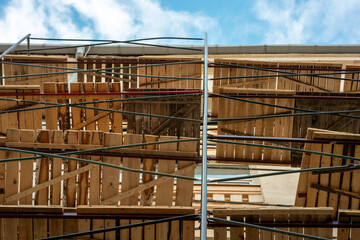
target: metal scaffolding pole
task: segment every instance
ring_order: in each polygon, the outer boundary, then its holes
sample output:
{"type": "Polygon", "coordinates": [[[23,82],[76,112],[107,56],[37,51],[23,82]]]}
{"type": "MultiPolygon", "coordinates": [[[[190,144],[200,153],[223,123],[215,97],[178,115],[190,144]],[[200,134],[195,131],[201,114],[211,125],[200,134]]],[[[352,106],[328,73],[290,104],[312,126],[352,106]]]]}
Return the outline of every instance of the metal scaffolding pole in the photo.
{"type": "Polygon", "coordinates": [[[208,99],[208,54],[207,37],[207,33],[205,33],[204,40],[204,64],[203,87],[203,124],[202,147],[202,163],[201,186],[201,240],[206,240],[207,236],[207,121],[208,99]]]}

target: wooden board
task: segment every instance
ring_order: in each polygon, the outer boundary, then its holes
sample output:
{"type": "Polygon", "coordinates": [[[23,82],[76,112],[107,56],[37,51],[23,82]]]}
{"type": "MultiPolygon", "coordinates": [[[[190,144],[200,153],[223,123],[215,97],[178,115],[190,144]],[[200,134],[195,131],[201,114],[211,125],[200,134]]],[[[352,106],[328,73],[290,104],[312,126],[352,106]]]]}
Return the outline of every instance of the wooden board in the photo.
{"type": "MultiPolygon", "coordinates": [[[[119,179],[120,175],[119,170],[113,168],[105,167],[103,168],[102,191],[102,195],[101,197],[103,201],[118,194],[119,192],[119,179]]],[[[113,133],[104,133],[104,146],[108,147],[122,145],[122,135],[113,133]]],[[[103,162],[114,165],[120,165],[120,158],[114,157],[103,157],[103,162]]],[[[105,227],[115,227],[115,220],[105,220],[105,227]]],[[[115,239],[115,231],[111,232],[105,232],[105,238],[110,239],[115,239]]]]}

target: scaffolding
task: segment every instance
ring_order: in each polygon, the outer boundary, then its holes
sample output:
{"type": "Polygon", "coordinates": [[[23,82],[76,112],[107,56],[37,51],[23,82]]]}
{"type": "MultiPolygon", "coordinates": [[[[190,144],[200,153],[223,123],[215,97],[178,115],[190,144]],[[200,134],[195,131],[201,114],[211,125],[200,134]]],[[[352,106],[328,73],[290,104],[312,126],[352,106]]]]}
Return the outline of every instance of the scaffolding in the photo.
{"type": "MultiPolygon", "coordinates": [[[[215,239],[226,239],[228,226],[232,239],[244,234],[242,227],[246,229],[246,238],[280,234],[309,239],[329,239],[316,235],[319,233],[298,229],[307,227],[327,228],[321,236],[332,236],[332,228],[346,229],[349,237],[351,229],[360,228],[354,213],[323,206],[318,204],[311,209],[300,209],[279,204],[274,206],[286,208],[275,210],[271,214],[275,218],[269,218],[269,212],[259,210],[257,218],[243,210],[226,212],[216,209],[209,211],[208,202],[243,204],[252,205],[248,202],[208,200],[208,184],[297,173],[308,180],[309,188],[317,196],[320,190],[358,200],[357,183],[346,189],[331,186],[325,189],[321,177],[342,172],[341,178],[355,181],[360,167],[357,147],[360,143],[360,137],[356,134],[319,130],[308,130],[309,124],[300,130],[293,129],[294,121],[303,122],[311,116],[358,121],[360,110],[353,106],[360,98],[358,92],[360,71],[354,67],[344,69],[340,66],[312,66],[225,60],[216,60],[210,64],[206,33],[203,38],[156,37],[124,41],[110,40],[34,38],[29,34],[0,55],[2,65],[38,69],[44,69],[42,73],[26,72],[14,74],[10,71],[1,76],[1,85],[6,81],[18,83],[22,81],[48,81],[50,76],[56,78],[57,83],[44,82],[41,86],[13,87],[6,85],[0,89],[0,100],[9,105],[0,110],[0,114],[8,116],[9,122],[0,131],[6,137],[0,150],[6,153],[0,163],[30,162],[39,159],[61,159],[68,162],[69,173],[57,176],[57,180],[67,180],[67,185],[75,177],[99,166],[112,171],[102,171],[103,175],[117,171],[131,179],[130,173],[141,174],[143,184],[133,186],[138,192],[150,189],[170,178],[176,178],[177,185],[201,180],[201,205],[199,215],[190,209],[175,208],[163,214],[155,213],[142,213],[144,222],[136,222],[136,213],[126,208],[99,208],[94,212],[66,209],[75,206],[68,202],[66,207],[52,208],[51,212],[44,208],[34,209],[23,207],[11,212],[5,205],[1,206],[0,218],[49,219],[111,219],[115,225],[115,219],[129,219],[126,224],[92,230],[47,236],[43,239],[58,239],[94,235],[107,232],[118,232],[150,225],[178,221],[190,222],[200,220],[201,239],[207,239],[208,227],[214,228],[215,239]],[[86,54],[94,47],[112,44],[128,44],[179,51],[191,51],[202,57],[187,60],[138,57],[118,58],[87,58],[86,54]],[[213,179],[209,180],[207,176],[208,161],[256,164],[286,165],[301,166],[301,169],[280,171],[262,174],[213,179]],[[15,55],[7,56],[10,52],[29,55],[38,52],[53,52],[61,49],[77,49],[76,54],[84,54],[73,61],[48,59],[28,60],[19,58],[15,55]],[[349,101],[350,109],[323,109],[308,105],[309,109],[302,107],[300,100],[318,99],[332,101],[349,101]],[[140,163],[154,158],[167,164],[178,161],[177,172],[174,165],[172,171],[160,172],[161,165],[141,170],[140,163]],[[32,48],[30,42],[39,40],[56,41],[87,42],[82,44],[44,48],[32,48]],[[173,46],[148,43],[154,40],[204,41],[202,47],[173,46]],[[81,140],[71,141],[75,138],[88,138],[86,130],[97,130],[98,139],[104,138],[104,144],[92,140],[88,146],[80,146],[81,140]],[[130,161],[126,166],[97,160],[101,157],[116,157],[136,160],[136,166],[130,161]],[[77,74],[77,82],[69,83],[58,78],[67,74],[77,74]],[[190,174],[196,163],[201,163],[201,179],[190,174]],[[45,128],[35,119],[29,127],[20,120],[29,116],[42,122],[44,117],[45,128]],[[216,144],[216,157],[207,156],[210,143],[216,144]],[[333,148],[324,151],[330,145],[337,145],[351,146],[347,151],[333,148]],[[38,142],[34,142],[34,133],[24,129],[39,129],[38,142]],[[326,166],[319,163],[321,157],[335,161],[326,166]],[[44,129],[53,129],[52,136],[57,136],[58,142],[51,142],[49,132],[44,129]],[[208,126],[217,125],[217,134],[209,134],[208,126]],[[315,213],[322,219],[299,219],[315,213]],[[26,39],[27,49],[14,50],[26,39]],[[213,100],[211,115],[209,116],[208,98],[213,100]],[[209,78],[208,67],[214,68],[214,76],[209,78]],[[209,93],[208,82],[213,81],[213,92],[209,93]],[[291,214],[297,215],[298,219],[283,217],[291,214]],[[184,66],[186,74],[176,72],[184,66]],[[301,89],[308,90],[309,94],[299,93],[301,89]],[[353,93],[345,93],[340,89],[349,89],[353,93]],[[16,119],[16,126],[12,126],[10,120],[16,119]],[[335,164],[336,159],[341,159],[342,163],[335,164]],[[158,104],[153,109],[147,105],[158,104]],[[160,134],[165,132],[170,134],[165,137],[160,134]],[[93,113],[88,119],[84,114],[93,113]],[[164,106],[171,110],[161,111],[164,106]],[[342,218],[335,221],[338,213],[342,218]],[[151,179],[145,183],[145,176],[151,179]],[[153,123],[162,120],[162,124],[153,123]],[[128,135],[121,135],[126,130],[128,135]]],[[[5,194],[2,204],[18,204],[21,199],[30,196],[36,192],[36,202],[47,206],[51,181],[40,183],[42,175],[38,175],[37,189],[31,182],[29,187],[22,192],[15,188],[5,194]]],[[[109,196],[100,203],[112,204],[128,198],[134,193],[131,188],[122,187],[122,195],[109,196]]],[[[174,228],[185,227],[171,224],[165,228],[160,227],[168,238],[174,228]]],[[[7,173],[12,171],[19,179],[19,170],[7,165],[7,173]]],[[[178,237],[193,236],[190,232],[181,232],[178,237]]],[[[270,204],[253,203],[257,206],[266,206],[270,204]]],[[[13,222],[4,219],[4,226],[13,222]]],[[[43,167],[44,161],[40,161],[39,169],[43,167]]],[[[79,200],[78,205],[87,205],[79,200]]],[[[4,227],[5,235],[10,231],[4,227]]],[[[89,138],[83,144],[88,144],[89,138]]]]}

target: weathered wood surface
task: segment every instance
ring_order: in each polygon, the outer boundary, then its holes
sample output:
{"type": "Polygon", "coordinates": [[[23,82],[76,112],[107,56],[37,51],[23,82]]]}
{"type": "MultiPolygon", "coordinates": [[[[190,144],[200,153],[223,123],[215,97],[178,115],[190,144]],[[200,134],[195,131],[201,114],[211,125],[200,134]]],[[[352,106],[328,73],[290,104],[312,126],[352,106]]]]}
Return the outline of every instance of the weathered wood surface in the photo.
{"type": "MultiPolygon", "coordinates": [[[[293,126],[293,117],[285,117],[283,118],[272,118],[252,120],[252,119],[240,121],[218,121],[218,135],[231,135],[277,137],[291,137],[293,126]]],[[[289,151],[273,150],[269,148],[246,146],[242,146],[231,144],[217,143],[216,156],[219,158],[228,158],[249,160],[249,162],[256,160],[258,165],[262,161],[266,164],[271,164],[271,161],[281,163],[288,164],[291,160],[289,151]]],[[[279,114],[292,113],[292,111],[285,109],[247,102],[221,98],[219,102],[222,107],[219,112],[218,117],[222,119],[227,118],[232,118],[253,117],[279,114]]],[[[281,90],[271,90],[270,94],[268,90],[256,89],[249,89],[229,87],[219,88],[220,93],[229,94],[257,94],[260,98],[245,98],[245,100],[249,100],[267,104],[278,104],[287,107],[294,107],[294,100],[291,99],[286,101],[280,98],[262,98],[262,94],[293,95],[295,91],[281,90]]],[[[279,145],[279,143],[258,141],[247,141],[250,143],[255,143],[269,145],[279,145]]]]}
{"type": "MultiPolygon", "coordinates": [[[[317,128],[343,132],[353,133],[357,134],[360,133],[360,119],[328,114],[322,114],[318,115],[312,115],[294,116],[294,126],[292,136],[295,138],[305,138],[307,133],[307,128],[317,128]]],[[[341,99],[343,100],[335,99],[309,99],[299,98],[295,100],[295,107],[298,108],[319,111],[330,111],[353,110],[358,110],[359,108],[358,100],[341,99]]],[[[359,95],[355,93],[311,93],[299,92],[296,94],[306,96],[310,95],[321,96],[351,96],[358,97],[359,95]]],[[[301,162],[302,153],[292,152],[293,166],[299,166],[301,162]]],[[[296,148],[303,148],[304,143],[292,143],[292,146],[296,148]]],[[[359,113],[351,113],[348,115],[360,116],[359,113]]],[[[299,113],[303,111],[295,111],[295,113],[299,113]]],[[[344,113],[346,116],[348,113],[344,113]]]]}
{"type": "MultiPolygon", "coordinates": [[[[7,55],[4,57],[4,61],[9,62],[30,64],[46,66],[66,68],[68,66],[67,61],[67,57],[51,56],[40,56],[32,55],[34,56],[18,55],[7,55]]],[[[9,78],[5,80],[5,85],[40,85],[43,91],[42,84],[45,82],[68,82],[68,74],[55,74],[53,75],[32,76],[22,77],[9,78]]],[[[11,76],[31,74],[38,74],[51,73],[62,72],[67,71],[61,69],[47,68],[28,66],[9,64],[3,64],[4,68],[4,76],[11,76]]]]}
{"type": "MultiPolygon", "coordinates": [[[[12,205],[6,206],[0,205],[0,212],[16,216],[19,212],[27,214],[50,214],[53,216],[51,219],[59,222],[71,220],[74,225],[67,228],[56,228],[56,235],[53,227],[45,224],[41,226],[41,234],[36,225],[36,220],[39,221],[39,218],[10,218],[14,223],[26,221],[34,222],[34,225],[30,225],[25,228],[20,225],[15,224],[8,228],[0,235],[0,239],[35,239],[33,238],[56,236],[66,234],[73,229],[77,232],[93,230],[97,230],[94,223],[100,219],[93,219],[93,216],[100,218],[106,215],[112,217],[111,221],[115,223],[115,219],[120,218],[129,221],[135,221],[140,222],[163,218],[193,214],[195,213],[195,209],[191,207],[143,207],[135,206],[121,207],[99,206],[80,206],[76,208],[50,207],[21,205],[17,206],[12,205]],[[82,215],[81,219],[63,219],[65,213],[73,215],[82,215]],[[72,228],[79,225],[78,229],[72,228]],[[88,223],[88,225],[83,224],[88,223]]],[[[167,229],[164,236],[186,236],[190,240],[194,239],[194,230],[186,227],[186,221],[180,220],[178,229],[167,229]]],[[[147,235],[144,235],[142,229],[134,228],[130,228],[131,234],[122,235],[121,239],[138,239],[140,240],[155,239],[155,232],[151,232],[147,231],[147,235]]],[[[91,238],[92,239],[108,239],[112,237],[105,234],[113,233],[116,240],[116,231],[104,233],[79,236],[79,239],[91,238]]],[[[145,227],[151,227],[155,228],[155,224],[151,224],[145,227]]],[[[0,218],[3,221],[8,219],[0,218]]]]}
{"type": "MultiPolygon", "coordinates": [[[[359,209],[359,201],[360,197],[358,192],[359,186],[358,176],[360,170],[352,170],[354,171],[337,172],[318,174],[308,173],[300,173],[298,186],[295,203],[296,206],[307,207],[333,207],[333,215],[334,219],[340,209],[359,209]]],[[[305,149],[320,152],[356,157],[360,156],[360,148],[354,139],[355,135],[341,132],[330,131],[310,128],[308,131],[307,138],[312,139],[330,139],[331,135],[335,139],[349,140],[349,144],[322,144],[316,143],[312,144],[308,143],[305,145],[305,149]]],[[[303,154],[301,169],[347,165],[354,161],[333,157],[323,156],[316,154],[303,154]]],[[[356,136],[360,139],[360,133],[356,136]]]]}
{"type": "MultiPolygon", "coordinates": [[[[275,208],[267,207],[268,208],[262,207],[263,208],[231,209],[214,209],[213,212],[214,217],[226,219],[226,218],[230,217],[231,220],[256,224],[260,224],[261,222],[280,223],[302,223],[316,218],[316,223],[332,223],[332,208],[283,208],[279,207],[275,208]]],[[[227,229],[230,229],[230,239],[242,239],[246,240],[259,239],[299,239],[286,235],[257,229],[249,227],[214,227],[214,240],[227,239],[227,229]]],[[[332,228],[323,229],[311,228],[301,227],[296,229],[280,228],[279,229],[292,231],[327,238],[332,238],[332,228]]]]}
{"type": "MultiPolygon", "coordinates": [[[[71,160],[64,161],[59,158],[44,158],[35,160],[37,168],[33,170],[33,161],[14,162],[5,163],[10,166],[2,170],[7,179],[3,187],[5,195],[0,194],[3,203],[10,204],[16,204],[20,203],[33,204],[32,195],[36,194],[35,205],[51,205],[75,207],[81,205],[98,205],[102,204],[123,205],[151,205],[157,201],[161,205],[191,206],[193,194],[193,185],[186,180],[178,180],[178,188],[174,191],[174,178],[153,178],[149,179],[147,174],[135,173],[123,170],[120,177],[120,170],[71,160]],[[146,201],[138,201],[140,194],[159,185],[153,193],[153,197],[147,197],[146,201]],[[162,192],[160,185],[171,191],[162,192]],[[166,195],[168,203],[161,203],[166,195]],[[21,181],[13,181],[9,178],[15,178],[21,181]],[[29,164],[28,168],[20,167],[29,164]],[[64,190],[60,188],[66,186],[64,190]],[[35,185],[31,184],[35,181],[35,185]],[[118,199],[109,201],[111,199],[118,199]]],[[[40,151],[71,149],[71,151],[76,150],[114,146],[122,146],[123,142],[129,144],[147,142],[156,142],[166,140],[174,140],[178,138],[171,136],[165,136],[157,137],[138,134],[106,133],[97,131],[83,130],[79,131],[70,130],[63,132],[59,130],[30,130],[8,129],[5,146],[15,146],[20,148],[24,147],[37,150],[37,144],[48,144],[47,148],[43,145],[40,151]]],[[[194,176],[195,165],[191,162],[184,161],[168,160],[149,161],[146,159],[147,163],[143,170],[156,170],[165,173],[171,173],[188,176],[194,176]],[[172,168],[167,168],[170,161],[172,168]]],[[[136,151],[151,151],[149,155],[156,158],[157,153],[168,154],[173,152],[175,156],[181,157],[182,153],[192,156],[198,156],[196,149],[197,143],[195,142],[174,143],[149,145],[152,149],[141,149],[127,148],[123,150],[136,151]]],[[[126,157],[122,159],[118,156],[91,156],[92,160],[103,162],[134,169],[140,169],[141,165],[145,160],[140,158],[126,157]]],[[[13,152],[6,152],[0,156],[4,159],[16,157],[19,153],[13,152]]],[[[70,155],[77,158],[89,159],[87,155],[70,155]]]]}

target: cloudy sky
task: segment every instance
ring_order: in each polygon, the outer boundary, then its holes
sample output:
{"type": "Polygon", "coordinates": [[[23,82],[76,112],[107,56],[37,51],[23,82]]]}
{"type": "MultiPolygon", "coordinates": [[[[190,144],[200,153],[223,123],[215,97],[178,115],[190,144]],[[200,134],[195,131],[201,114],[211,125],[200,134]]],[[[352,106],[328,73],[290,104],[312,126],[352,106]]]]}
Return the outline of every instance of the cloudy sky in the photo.
{"type": "Polygon", "coordinates": [[[103,0],[0,0],[0,43],[15,42],[28,33],[35,37],[108,39],[125,40],[137,38],[163,36],[202,37],[204,32],[208,32],[210,45],[289,44],[360,44],[360,0],[223,0],[219,1],[203,0],[103,0]]]}

